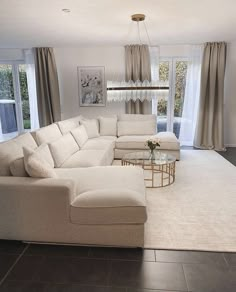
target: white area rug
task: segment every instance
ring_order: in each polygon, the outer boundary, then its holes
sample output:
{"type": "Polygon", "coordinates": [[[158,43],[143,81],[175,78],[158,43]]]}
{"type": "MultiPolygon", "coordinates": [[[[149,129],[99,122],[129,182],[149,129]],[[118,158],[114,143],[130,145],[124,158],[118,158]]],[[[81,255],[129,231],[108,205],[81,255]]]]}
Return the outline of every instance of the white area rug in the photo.
{"type": "Polygon", "coordinates": [[[145,248],[188,250],[225,251],[236,252],[236,167],[234,166],[214,151],[188,150],[181,150],[181,161],[177,162],[176,173],[176,180],[173,185],[158,189],[147,189],[148,213],[148,219],[145,232],[145,248]]]}

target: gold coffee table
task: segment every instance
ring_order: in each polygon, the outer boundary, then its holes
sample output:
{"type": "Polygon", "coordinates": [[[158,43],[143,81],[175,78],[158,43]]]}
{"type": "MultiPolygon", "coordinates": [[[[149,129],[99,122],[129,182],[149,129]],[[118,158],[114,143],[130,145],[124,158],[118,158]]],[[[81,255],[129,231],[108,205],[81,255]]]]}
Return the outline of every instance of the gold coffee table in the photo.
{"type": "Polygon", "coordinates": [[[140,166],[145,170],[145,179],[147,188],[158,188],[167,186],[173,184],[175,180],[175,168],[176,158],[169,154],[159,151],[154,151],[154,155],[152,156],[149,150],[145,151],[135,152],[129,153],[124,155],[122,159],[122,164],[123,166],[127,165],[131,165],[140,166]]]}

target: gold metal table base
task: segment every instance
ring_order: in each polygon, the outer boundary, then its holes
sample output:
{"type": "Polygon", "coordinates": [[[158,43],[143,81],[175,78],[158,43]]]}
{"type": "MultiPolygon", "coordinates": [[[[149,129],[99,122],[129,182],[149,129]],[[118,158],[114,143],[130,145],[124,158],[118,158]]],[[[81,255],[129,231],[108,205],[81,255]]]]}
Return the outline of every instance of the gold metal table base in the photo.
{"type": "MultiPolygon", "coordinates": [[[[142,167],[145,171],[149,171],[151,172],[151,176],[149,178],[145,178],[145,181],[151,183],[151,186],[146,183],[146,187],[149,188],[159,188],[163,187],[168,186],[174,183],[175,179],[175,161],[170,162],[163,164],[155,164],[151,162],[150,161],[150,165],[145,165],[145,163],[135,163],[132,161],[122,159],[121,164],[122,162],[122,166],[132,165],[134,166],[138,166],[142,167]]],[[[147,174],[147,173],[148,172],[144,173],[147,174]]]]}

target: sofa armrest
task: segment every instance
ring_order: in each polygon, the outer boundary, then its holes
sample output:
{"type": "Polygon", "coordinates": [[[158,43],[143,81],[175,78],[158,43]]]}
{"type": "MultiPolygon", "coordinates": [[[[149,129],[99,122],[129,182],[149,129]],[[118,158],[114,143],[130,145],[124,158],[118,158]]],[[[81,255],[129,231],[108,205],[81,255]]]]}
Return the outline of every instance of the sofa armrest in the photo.
{"type": "Polygon", "coordinates": [[[70,221],[70,204],[75,197],[76,189],[75,182],[69,179],[54,179],[50,178],[46,179],[42,179],[11,177],[0,177],[0,238],[8,238],[28,240],[29,239],[28,234],[32,234],[32,230],[34,230],[35,234],[55,232],[54,231],[55,226],[63,226],[70,221]]]}
{"type": "Polygon", "coordinates": [[[74,200],[75,194],[75,181],[68,179],[47,178],[41,179],[42,178],[20,177],[0,177],[0,199],[2,203],[3,196],[9,195],[14,192],[17,197],[21,195],[29,195],[33,196],[40,195],[41,197],[48,196],[52,198],[56,196],[57,198],[62,196],[67,197],[69,203],[74,200]]]}

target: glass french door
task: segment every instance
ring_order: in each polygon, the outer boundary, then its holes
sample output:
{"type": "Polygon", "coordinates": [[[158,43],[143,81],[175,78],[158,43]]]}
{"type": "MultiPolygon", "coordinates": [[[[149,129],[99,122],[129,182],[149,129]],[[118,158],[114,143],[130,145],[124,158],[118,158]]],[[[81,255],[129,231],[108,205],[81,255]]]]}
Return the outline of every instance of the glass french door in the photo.
{"type": "Polygon", "coordinates": [[[153,113],[157,115],[157,124],[158,132],[167,131],[174,132],[177,137],[179,137],[182,115],[184,100],[186,81],[188,62],[188,58],[161,58],[159,65],[159,77],[160,81],[164,81],[169,83],[169,96],[159,96],[157,101],[153,101],[153,113]]]}
{"type": "Polygon", "coordinates": [[[26,69],[24,64],[16,63],[1,63],[0,66],[0,141],[8,140],[30,128],[30,117],[29,100],[26,69]]]}

